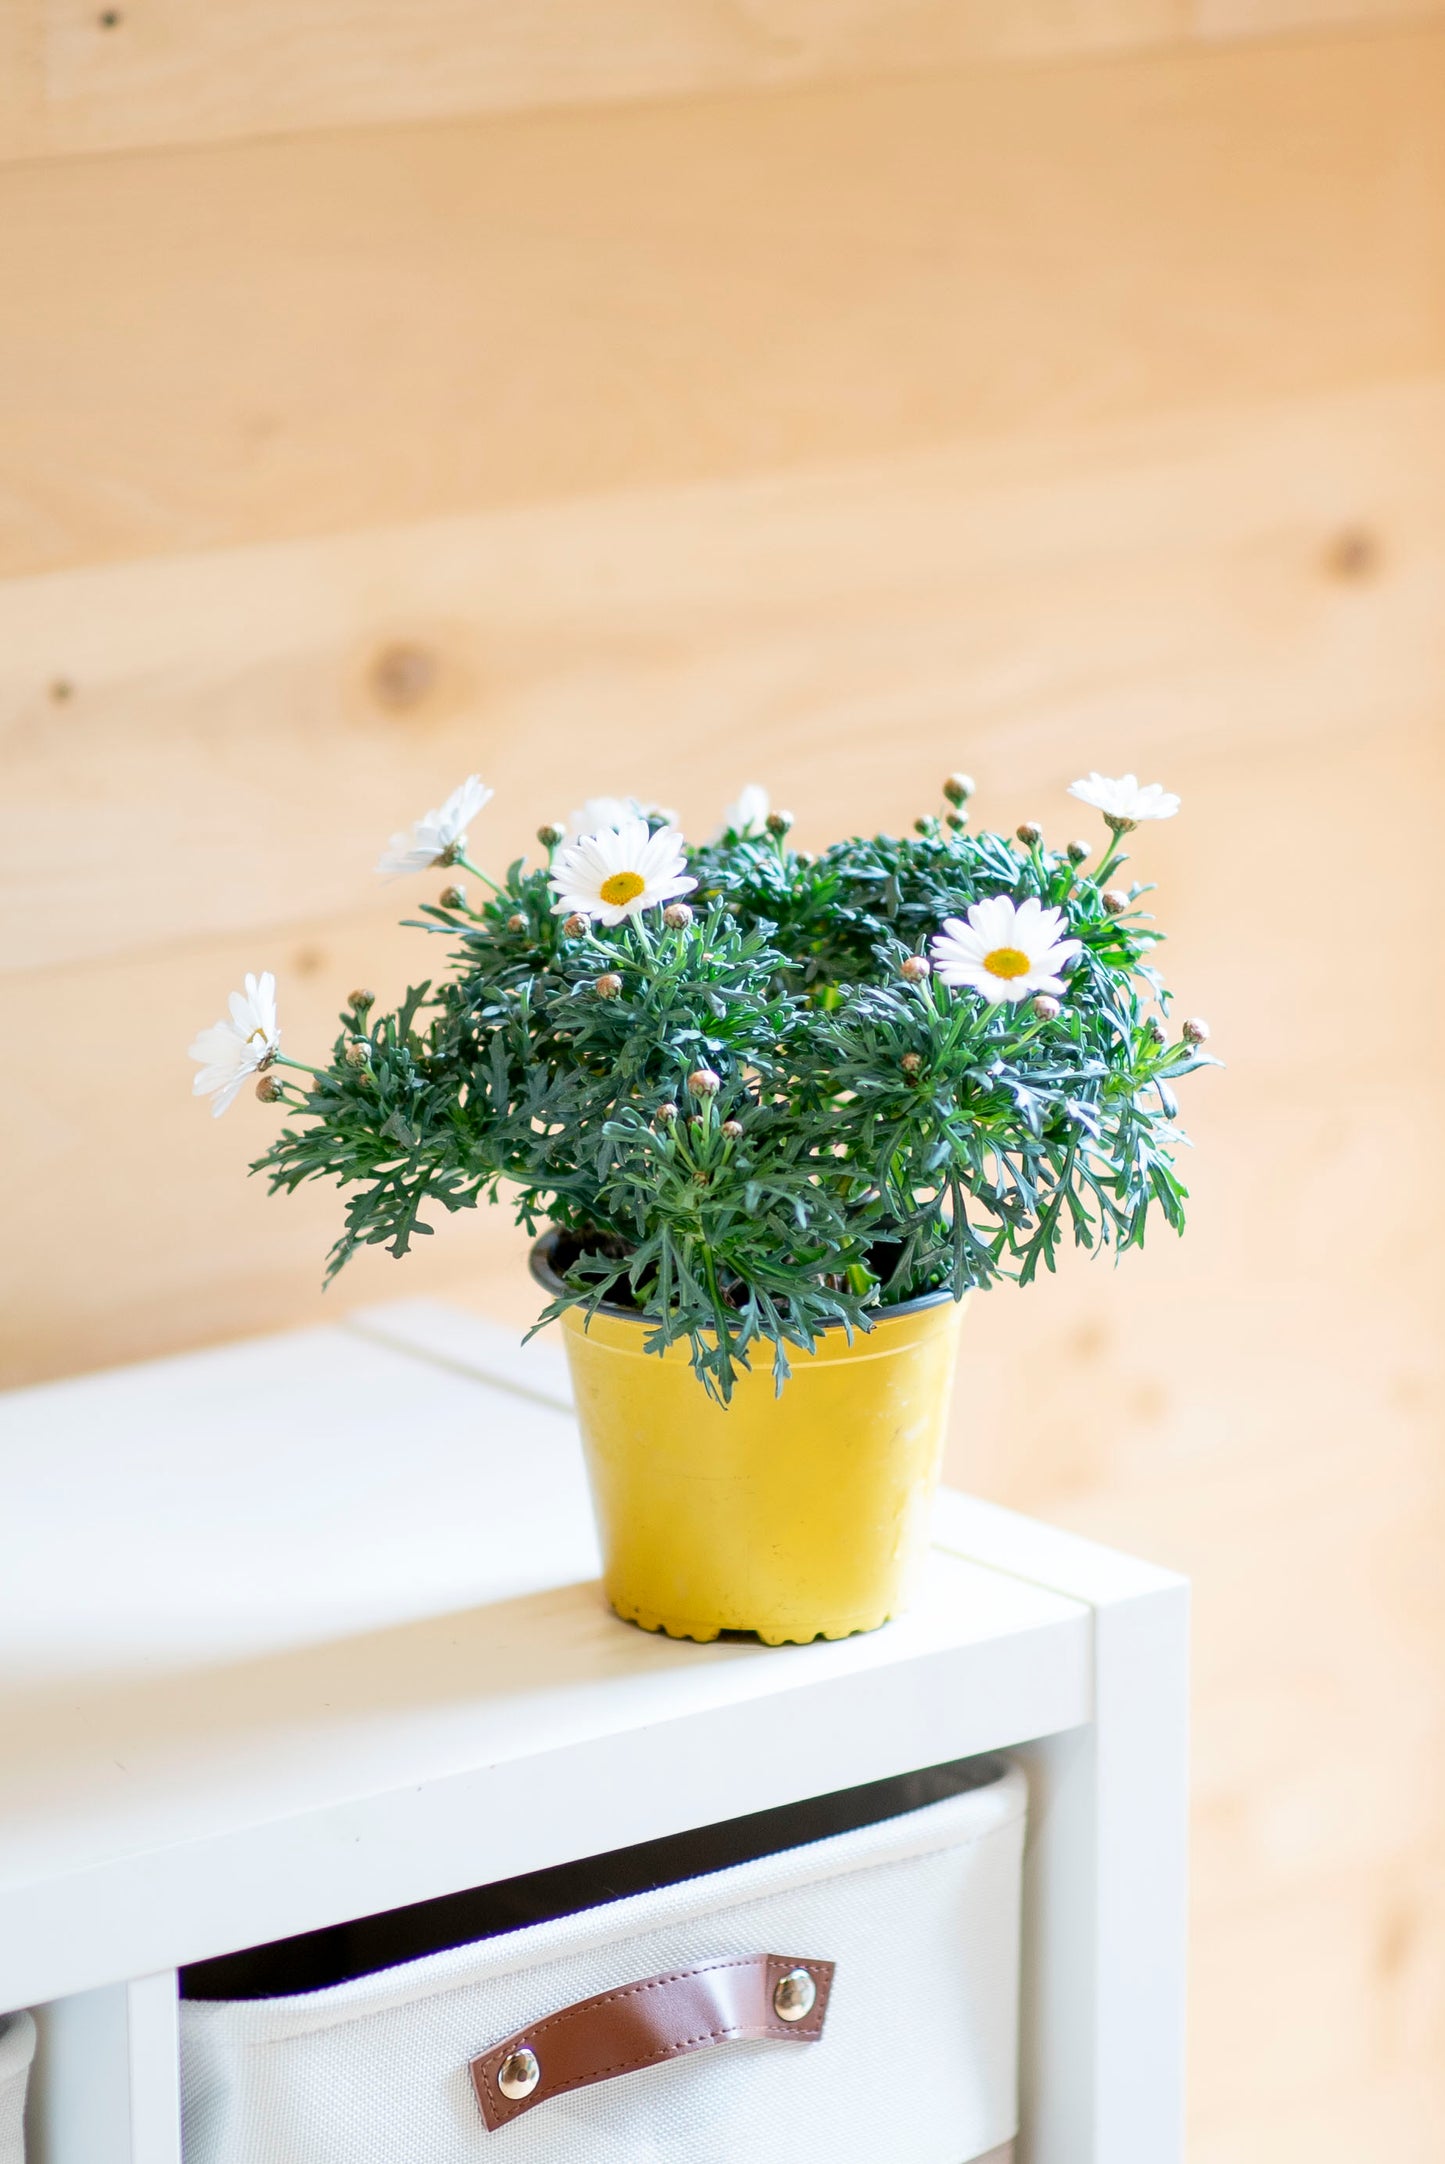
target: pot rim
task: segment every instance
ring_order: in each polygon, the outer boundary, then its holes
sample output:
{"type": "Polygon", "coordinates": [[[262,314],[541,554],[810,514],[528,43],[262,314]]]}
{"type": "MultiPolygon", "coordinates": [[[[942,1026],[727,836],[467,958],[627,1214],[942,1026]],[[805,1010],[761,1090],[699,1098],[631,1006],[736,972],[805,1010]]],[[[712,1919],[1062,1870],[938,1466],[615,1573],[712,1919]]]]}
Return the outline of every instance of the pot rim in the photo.
{"type": "MultiPolygon", "coordinates": [[[[557,1240],[563,1236],[562,1228],[552,1226],[535,1240],[529,1252],[529,1270],[535,1281],[554,1296],[572,1291],[551,1265],[551,1251],[557,1240]]],[[[945,1288],[912,1298],[908,1301],[870,1311],[880,1321],[912,1315],[946,1303],[958,1304],[951,1290],[945,1288]]],[[[642,1313],[635,1308],[604,1300],[592,1312],[648,1328],[655,1328],[657,1318],[642,1313]]],[[[848,1324],[840,1320],[819,1325],[818,1335],[847,1330],[848,1324]]]]}

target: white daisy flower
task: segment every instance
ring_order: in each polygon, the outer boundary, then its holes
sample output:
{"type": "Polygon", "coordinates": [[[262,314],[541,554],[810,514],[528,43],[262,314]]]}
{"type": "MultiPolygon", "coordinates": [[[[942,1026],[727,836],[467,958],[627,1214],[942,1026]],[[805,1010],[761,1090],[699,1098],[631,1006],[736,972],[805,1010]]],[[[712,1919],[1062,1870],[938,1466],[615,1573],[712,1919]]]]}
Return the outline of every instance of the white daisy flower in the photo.
{"type": "Polygon", "coordinates": [[[550,877],[556,898],[552,910],[559,915],[584,914],[611,926],[695,889],[697,880],[686,874],[682,835],[670,826],[651,834],[644,818],[631,817],[614,826],[574,841],[558,852],[550,877]]]}
{"type": "Polygon", "coordinates": [[[582,806],[570,813],[569,838],[575,840],[596,834],[606,828],[616,829],[628,822],[645,816],[642,804],[634,797],[602,796],[586,800],[582,806]]]}
{"type": "Polygon", "coordinates": [[[189,1049],[189,1057],[202,1064],[193,1082],[193,1094],[215,1096],[211,1111],[216,1118],[226,1111],[250,1076],[270,1063],[281,1041],[276,1008],[274,974],[266,971],[259,979],[248,973],[244,990],[230,996],[230,1020],[222,1019],[198,1034],[189,1049]]]}
{"type": "Polygon", "coordinates": [[[677,815],[673,810],[653,804],[646,804],[634,797],[603,796],[587,800],[581,808],[572,812],[569,824],[569,838],[576,840],[595,835],[605,829],[618,829],[631,820],[660,821],[667,826],[677,825],[677,815]]]}
{"type": "Polygon", "coordinates": [[[736,802],[725,811],[720,835],[730,831],[744,837],[760,835],[764,832],[771,807],[769,793],[763,786],[750,782],[742,788],[736,802]]]}
{"type": "Polygon", "coordinates": [[[1059,908],[1046,908],[1033,896],[1018,904],[1005,895],[976,902],[967,912],[967,921],[949,917],[930,943],[936,972],[948,986],[976,988],[990,1003],[1016,1002],[1040,993],[1054,994],[1066,989],[1060,971],[1080,950],[1081,942],[1060,937],[1066,919],[1059,908]]]}
{"type": "Polygon", "coordinates": [[[492,798],[493,791],[482,783],[479,776],[473,774],[454,790],[439,809],[429,810],[408,829],[394,833],[376,868],[378,874],[387,878],[421,872],[442,861],[451,861],[456,853],[467,848],[467,826],[492,798]]]}
{"type": "Polygon", "coordinates": [[[1107,823],[1117,832],[1125,832],[1146,821],[1166,819],[1175,815],[1180,807],[1180,797],[1164,790],[1159,782],[1141,785],[1133,773],[1113,780],[1095,771],[1070,785],[1069,794],[1101,811],[1107,823]]]}

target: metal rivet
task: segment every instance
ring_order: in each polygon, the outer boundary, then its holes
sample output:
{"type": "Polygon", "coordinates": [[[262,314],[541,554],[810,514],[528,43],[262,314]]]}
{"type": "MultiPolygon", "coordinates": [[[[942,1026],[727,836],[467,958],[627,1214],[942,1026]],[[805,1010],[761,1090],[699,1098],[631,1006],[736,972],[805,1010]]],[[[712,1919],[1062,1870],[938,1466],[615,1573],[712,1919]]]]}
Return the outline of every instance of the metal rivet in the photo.
{"type": "Polygon", "coordinates": [[[816,1987],[813,1977],[807,1969],[797,1968],[782,1976],[775,1987],[773,1995],[773,2007],[779,2019],[790,2023],[802,2020],[812,2011],[816,2001],[816,1987]]]}
{"type": "Polygon", "coordinates": [[[510,2101],[523,2100],[534,2091],[541,2078],[540,2063],[531,2048],[523,2047],[510,2054],[502,2063],[497,2074],[497,2086],[503,2096],[510,2101]]]}

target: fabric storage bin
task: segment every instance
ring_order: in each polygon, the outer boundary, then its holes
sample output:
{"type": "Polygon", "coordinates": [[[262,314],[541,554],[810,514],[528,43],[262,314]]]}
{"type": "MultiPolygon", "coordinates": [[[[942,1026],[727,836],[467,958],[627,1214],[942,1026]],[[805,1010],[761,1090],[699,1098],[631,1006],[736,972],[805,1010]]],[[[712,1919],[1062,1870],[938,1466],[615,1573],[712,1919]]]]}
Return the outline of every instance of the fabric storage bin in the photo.
{"type": "Polygon", "coordinates": [[[27,2011],[0,2017],[0,2164],[24,2164],[24,2113],[29,2072],[36,2045],[35,2021],[27,2011]]]}
{"type": "Polygon", "coordinates": [[[1016,2128],[1018,1963],[1025,1782],[1018,1769],[976,1762],[793,1807],[186,1970],[181,2011],[185,2164],[594,2164],[1005,2164],[1016,2128]]]}

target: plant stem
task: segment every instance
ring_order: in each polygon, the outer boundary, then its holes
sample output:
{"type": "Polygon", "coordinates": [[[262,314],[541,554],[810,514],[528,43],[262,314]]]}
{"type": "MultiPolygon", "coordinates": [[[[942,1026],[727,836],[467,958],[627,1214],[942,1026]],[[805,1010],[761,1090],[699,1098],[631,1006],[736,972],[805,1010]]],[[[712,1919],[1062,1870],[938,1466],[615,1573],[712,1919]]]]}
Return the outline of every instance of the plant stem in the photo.
{"type": "Polygon", "coordinates": [[[499,898],[505,898],[505,890],[495,882],[488,873],[463,854],[457,853],[452,860],[454,864],[481,880],[499,898]]]}
{"type": "Polygon", "coordinates": [[[1095,883],[1101,888],[1120,862],[1125,861],[1123,845],[1128,828],[1122,832],[1111,829],[1111,843],[1103,861],[1094,875],[1095,883]]]}

